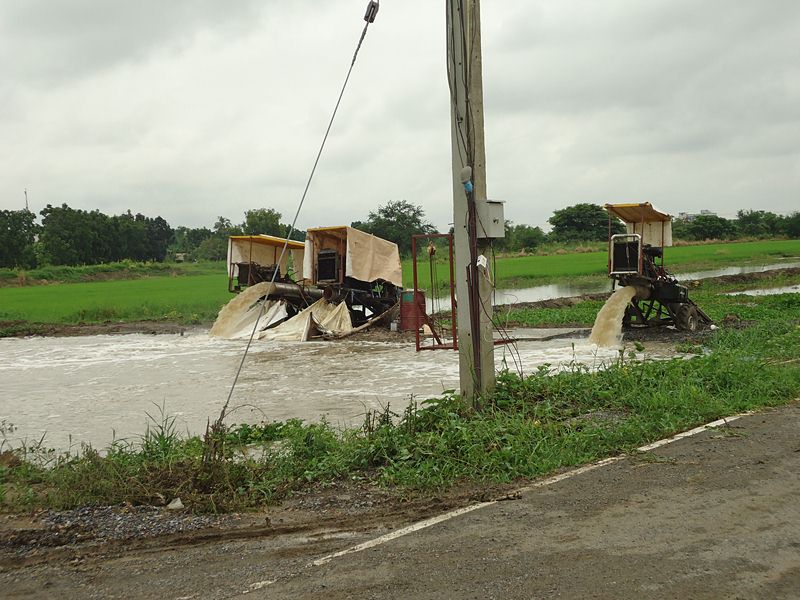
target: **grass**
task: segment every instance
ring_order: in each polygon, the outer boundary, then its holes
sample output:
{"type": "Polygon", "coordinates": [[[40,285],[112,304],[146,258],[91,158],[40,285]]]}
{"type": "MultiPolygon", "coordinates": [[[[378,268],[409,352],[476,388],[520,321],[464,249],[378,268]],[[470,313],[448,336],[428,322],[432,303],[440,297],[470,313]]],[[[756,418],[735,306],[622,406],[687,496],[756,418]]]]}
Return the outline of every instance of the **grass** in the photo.
{"type": "MultiPolygon", "coordinates": [[[[749,289],[762,289],[783,287],[800,284],[800,276],[776,272],[774,275],[751,281],[734,283],[719,283],[712,281],[702,281],[690,291],[689,296],[717,323],[727,318],[746,321],[762,319],[781,321],[785,314],[800,310],[800,297],[796,294],[783,294],[757,298],[741,295],[727,295],[728,293],[749,289]]],[[[603,304],[604,300],[587,300],[573,305],[560,308],[519,308],[495,307],[496,320],[502,324],[533,327],[592,326],[597,313],[603,304]]]]}
{"type": "Polygon", "coordinates": [[[144,279],[11,288],[0,289],[0,321],[26,321],[36,323],[92,323],[108,321],[165,320],[180,322],[205,322],[213,320],[220,308],[231,298],[224,275],[215,274],[186,277],[153,277],[144,279]]]}
{"type": "MultiPolygon", "coordinates": [[[[495,276],[498,288],[516,288],[550,283],[565,279],[604,280],[607,272],[607,250],[600,251],[542,255],[497,257],[495,276]]],[[[704,244],[669,248],[666,252],[667,268],[676,274],[718,267],[773,263],[789,257],[800,257],[800,240],[771,240],[752,242],[704,244]]],[[[420,287],[429,287],[430,275],[429,261],[421,258],[418,263],[420,287]]],[[[440,282],[446,281],[449,275],[443,251],[438,251],[436,273],[440,282]]],[[[413,284],[412,266],[410,259],[403,262],[404,284],[410,288],[413,284]]]]}
{"type": "Polygon", "coordinates": [[[78,266],[48,266],[29,270],[0,268],[0,287],[18,287],[22,285],[38,285],[58,283],[76,283],[94,281],[105,281],[117,279],[136,279],[157,276],[172,276],[225,274],[225,264],[220,262],[176,263],[140,262],[125,260],[120,262],[78,266]]]}
{"type": "MultiPolygon", "coordinates": [[[[800,396],[800,305],[794,295],[747,299],[747,309],[755,324],[746,328],[719,329],[706,343],[709,352],[663,361],[639,360],[632,354],[593,373],[579,363],[564,372],[552,372],[545,368],[524,379],[509,373],[500,375],[496,392],[477,410],[468,407],[452,394],[412,405],[395,419],[389,410],[367,416],[361,428],[339,430],[326,423],[306,423],[296,420],[229,427],[218,432],[212,440],[177,435],[173,421],[161,414],[138,443],[116,443],[101,453],[87,447],[76,454],[56,455],[33,447],[15,451],[19,464],[0,468],[0,501],[5,510],[18,511],[40,507],[63,508],[87,505],[162,503],[178,496],[194,511],[222,511],[248,509],[275,502],[304,487],[342,479],[369,481],[405,492],[443,489],[458,482],[499,483],[534,477],[622,452],[630,452],[643,444],[733,413],[782,404],[800,396]],[[212,460],[206,451],[207,443],[217,449],[212,460]]],[[[725,302],[735,303],[741,300],[727,296],[725,302]]]]}
{"type": "MultiPolygon", "coordinates": [[[[156,320],[184,323],[212,322],[222,305],[230,300],[222,263],[186,263],[170,265],[127,262],[87,267],[53,267],[25,273],[25,281],[68,281],[58,285],[25,285],[19,288],[20,272],[0,269],[0,278],[6,285],[0,284],[0,336],[38,332],[37,324],[64,324],[156,320]]],[[[605,252],[579,252],[570,254],[553,253],[547,256],[499,257],[496,264],[498,287],[520,287],[568,279],[572,284],[584,281],[605,282],[605,252]]],[[[800,240],[700,245],[671,248],[667,258],[677,273],[709,267],[750,263],[765,264],[783,257],[800,255],[800,240]]],[[[574,311],[584,313],[579,320],[565,311],[539,312],[531,324],[547,323],[572,325],[585,320],[595,307],[585,306],[574,311]]],[[[404,280],[409,287],[412,279],[410,261],[404,261],[404,280]]],[[[429,279],[427,261],[420,261],[420,282],[429,279]]],[[[449,277],[446,264],[438,264],[437,273],[440,282],[449,277]]]]}

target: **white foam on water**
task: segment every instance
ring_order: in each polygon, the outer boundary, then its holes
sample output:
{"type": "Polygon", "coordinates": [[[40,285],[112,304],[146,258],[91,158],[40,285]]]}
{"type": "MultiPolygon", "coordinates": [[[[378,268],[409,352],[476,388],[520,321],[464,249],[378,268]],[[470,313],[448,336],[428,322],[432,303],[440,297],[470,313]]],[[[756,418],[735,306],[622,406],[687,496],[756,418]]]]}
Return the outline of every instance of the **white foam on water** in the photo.
{"type": "MultiPolygon", "coordinates": [[[[146,411],[157,417],[161,404],[168,415],[177,415],[176,424],[180,432],[202,433],[209,417],[217,416],[228,392],[243,352],[243,342],[209,338],[206,330],[192,330],[183,335],[118,335],[75,337],[39,337],[0,340],[0,418],[18,425],[11,441],[39,439],[46,431],[46,444],[64,450],[72,443],[88,442],[99,448],[109,444],[113,436],[137,441],[147,425],[146,411]]],[[[412,397],[422,400],[439,395],[445,390],[458,388],[458,353],[453,351],[416,352],[412,344],[397,342],[364,342],[352,338],[336,342],[281,342],[257,340],[252,346],[231,404],[235,409],[228,422],[236,423],[299,418],[314,422],[324,415],[333,424],[354,425],[360,422],[366,409],[378,408],[389,403],[394,412],[401,413],[412,397]]],[[[584,338],[518,342],[519,360],[526,375],[535,372],[541,364],[553,369],[567,369],[578,363],[594,369],[619,357],[615,350],[595,347],[584,338]]],[[[516,369],[510,348],[499,346],[495,350],[496,368],[516,369]]]]}

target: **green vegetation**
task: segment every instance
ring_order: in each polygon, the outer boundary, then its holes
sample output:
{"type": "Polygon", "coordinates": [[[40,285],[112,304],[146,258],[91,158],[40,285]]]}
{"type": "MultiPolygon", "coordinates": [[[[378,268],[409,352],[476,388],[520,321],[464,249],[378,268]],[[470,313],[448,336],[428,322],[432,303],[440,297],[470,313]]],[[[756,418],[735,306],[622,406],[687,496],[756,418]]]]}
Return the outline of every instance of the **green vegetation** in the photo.
{"type": "MultiPolygon", "coordinates": [[[[66,324],[117,321],[162,320],[184,323],[212,322],[221,306],[229,300],[223,264],[218,262],[184,263],[176,264],[124,262],[78,267],[59,266],[26,271],[0,269],[0,323],[0,336],[39,331],[36,324],[66,324]],[[65,281],[62,285],[30,285],[65,281]]],[[[567,253],[559,248],[548,255],[497,257],[498,287],[520,287],[568,280],[572,283],[589,282],[606,283],[605,251],[567,253]]],[[[730,265],[773,263],[780,258],[800,256],[800,240],[715,244],[670,248],[668,264],[676,273],[730,265]]],[[[589,304],[566,310],[541,310],[521,320],[532,325],[546,324],[573,325],[592,321],[600,304],[589,304]]],[[[437,275],[441,286],[449,275],[441,251],[437,255],[437,275]]],[[[428,288],[428,260],[419,260],[419,278],[423,288],[428,288]]],[[[408,259],[403,266],[406,285],[412,285],[411,265],[408,259]]]]}
{"type": "MultiPolygon", "coordinates": [[[[727,294],[746,289],[780,288],[800,284],[800,275],[789,275],[777,272],[767,277],[747,282],[733,283],[719,283],[711,281],[702,281],[690,291],[690,297],[716,322],[721,322],[727,317],[736,320],[783,320],[789,314],[800,312],[800,297],[796,294],[784,294],[760,297],[727,294]]],[[[603,300],[588,300],[560,308],[496,308],[496,320],[502,324],[535,327],[583,326],[590,327],[603,304],[603,300]]]]}
{"type": "MultiPolygon", "coordinates": [[[[555,253],[526,256],[505,256],[496,258],[496,280],[498,288],[513,288],[551,283],[559,280],[581,278],[585,281],[593,279],[600,281],[606,279],[608,254],[605,248],[592,252],[569,252],[559,249],[555,253]]],[[[718,267],[773,263],[780,259],[800,256],[800,240],[770,240],[751,242],[703,244],[699,245],[671,247],[666,252],[666,267],[676,274],[718,267]]],[[[418,259],[420,287],[428,287],[430,275],[428,257],[418,259]]],[[[437,274],[440,282],[446,282],[449,276],[445,254],[441,250],[437,254],[437,274]]],[[[411,259],[403,262],[404,284],[409,288],[413,283],[411,259]]]]}
{"type": "Polygon", "coordinates": [[[724,299],[743,318],[756,321],[746,328],[720,328],[705,342],[708,352],[698,354],[694,345],[692,357],[661,361],[641,360],[633,351],[593,373],[579,363],[560,373],[543,368],[525,380],[506,372],[499,379],[497,391],[476,410],[466,407],[454,394],[412,405],[395,419],[389,410],[367,415],[363,428],[340,431],[325,423],[307,424],[297,421],[238,426],[217,431],[205,439],[179,437],[169,417],[156,420],[138,443],[117,443],[101,454],[90,447],[72,455],[56,455],[36,446],[4,452],[0,470],[0,501],[5,510],[130,503],[162,503],[178,496],[194,511],[240,510],[274,502],[303,487],[345,478],[399,487],[400,493],[444,488],[456,482],[504,482],[543,475],[554,470],[633,450],[643,444],[732,413],[783,404],[800,396],[800,304],[795,294],[782,296],[724,299]]]}
{"type": "Polygon", "coordinates": [[[59,283],[75,283],[121,279],[134,279],[158,276],[206,275],[217,274],[221,275],[225,273],[225,264],[220,262],[189,262],[175,263],[153,262],[140,262],[129,260],[119,262],[77,266],[47,266],[28,270],[0,268],[0,287],[15,287],[59,283]]]}
{"type": "Polygon", "coordinates": [[[213,321],[218,311],[232,296],[227,290],[226,277],[220,273],[212,275],[198,275],[186,277],[152,277],[143,279],[10,288],[0,288],[0,321],[24,321],[34,323],[92,323],[109,321],[162,320],[187,323],[213,321]]]}

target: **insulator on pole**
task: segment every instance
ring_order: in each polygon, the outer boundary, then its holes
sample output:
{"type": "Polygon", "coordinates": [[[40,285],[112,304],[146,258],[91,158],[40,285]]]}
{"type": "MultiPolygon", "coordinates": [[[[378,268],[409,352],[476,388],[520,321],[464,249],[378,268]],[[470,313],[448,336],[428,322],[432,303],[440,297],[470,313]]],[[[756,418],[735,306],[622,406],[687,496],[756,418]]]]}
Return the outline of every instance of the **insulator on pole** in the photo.
{"type": "Polygon", "coordinates": [[[379,9],[379,0],[370,0],[370,1],[367,7],[365,17],[364,15],[364,20],[369,23],[373,23],[375,19],[379,9]]]}

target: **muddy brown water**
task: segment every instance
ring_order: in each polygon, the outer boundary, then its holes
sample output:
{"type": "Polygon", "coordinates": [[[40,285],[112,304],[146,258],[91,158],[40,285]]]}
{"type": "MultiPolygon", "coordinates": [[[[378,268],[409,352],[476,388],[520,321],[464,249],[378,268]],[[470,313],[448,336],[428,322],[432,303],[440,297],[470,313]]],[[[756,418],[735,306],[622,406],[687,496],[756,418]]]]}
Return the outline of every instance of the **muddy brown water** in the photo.
{"type": "MultiPolygon", "coordinates": [[[[216,418],[229,390],[244,349],[244,342],[211,339],[206,330],[194,330],[182,335],[118,335],[0,339],[0,422],[6,421],[5,442],[18,446],[24,439],[28,445],[44,436],[46,446],[61,450],[87,443],[103,448],[114,439],[138,440],[149,421],[147,413],[160,420],[160,410],[174,417],[179,432],[201,433],[208,419],[216,418]],[[8,432],[8,422],[17,429],[8,432]]],[[[359,424],[366,410],[387,405],[400,414],[411,398],[426,399],[458,386],[458,353],[451,351],[416,352],[409,342],[375,342],[352,338],[343,341],[298,343],[257,341],[251,349],[230,406],[236,407],[227,422],[236,423],[295,418],[314,421],[323,417],[337,425],[359,424]]],[[[553,335],[554,330],[515,331],[515,335],[526,340],[517,343],[522,370],[530,374],[540,365],[566,366],[575,361],[594,367],[617,358],[617,349],[600,349],[587,343],[585,331],[569,338],[534,341],[553,335]]],[[[501,346],[496,349],[496,368],[517,368],[509,349],[501,346]]],[[[654,358],[671,354],[670,346],[647,346],[654,358]]]]}
{"type": "Polygon", "coordinates": [[[603,348],[616,347],[622,343],[622,322],[626,308],[637,292],[634,287],[623,287],[614,292],[598,313],[593,327],[589,337],[589,342],[603,348]]]}

